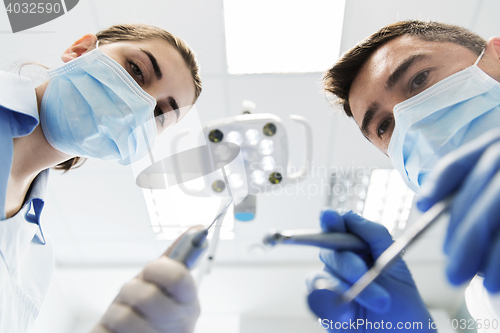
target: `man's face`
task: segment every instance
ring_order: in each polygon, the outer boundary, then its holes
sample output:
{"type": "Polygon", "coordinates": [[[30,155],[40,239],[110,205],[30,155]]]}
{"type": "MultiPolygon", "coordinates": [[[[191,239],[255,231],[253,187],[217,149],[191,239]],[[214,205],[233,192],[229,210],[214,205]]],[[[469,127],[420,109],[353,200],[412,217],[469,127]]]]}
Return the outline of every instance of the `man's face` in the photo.
{"type": "Polygon", "coordinates": [[[377,147],[386,154],[394,127],[394,119],[393,110],[396,105],[408,99],[430,87],[441,80],[470,66],[476,61],[477,55],[465,47],[449,42],[427,42],[411,36],[406,35],[395,39],[380,47],[366,62],[353,82],[349,95],[349,101],[354,119],[366,137],[377,147]]]}

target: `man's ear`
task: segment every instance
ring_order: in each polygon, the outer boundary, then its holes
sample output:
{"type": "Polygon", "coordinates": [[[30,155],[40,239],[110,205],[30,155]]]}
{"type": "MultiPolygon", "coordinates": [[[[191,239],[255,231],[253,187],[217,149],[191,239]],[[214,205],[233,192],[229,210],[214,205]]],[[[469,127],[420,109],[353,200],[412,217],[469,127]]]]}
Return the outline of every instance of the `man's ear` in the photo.
{"type": "Polygon", "coordinates": [[[485,50],[485,55],[488,55],[488,57],[491,57],[496,60],[500,61],[500,37],[493,37],[488,40],[485,50]]]}
{"type": "Polygon", "coordinates": [[[78,57],[85,53],[94,49],[97,41],[97,37],[93,34],[87,34],[82,37],[73,43],[73,45],[64,52],[61,58],[65,63],[78,57]]]}

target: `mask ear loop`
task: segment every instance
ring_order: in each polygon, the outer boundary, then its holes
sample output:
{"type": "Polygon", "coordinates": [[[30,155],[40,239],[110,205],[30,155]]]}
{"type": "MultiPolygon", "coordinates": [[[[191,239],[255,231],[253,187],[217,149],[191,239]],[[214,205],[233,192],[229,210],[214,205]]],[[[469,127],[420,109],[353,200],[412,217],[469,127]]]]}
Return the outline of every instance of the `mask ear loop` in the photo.
{"type": "Polygon", "coordinates": [[[477,66],[477,65],[482,58],[484,54],[485,50],[485,49],[484,47],[481,53],[477,59],[476,60],[473,66],[477,66]]]}

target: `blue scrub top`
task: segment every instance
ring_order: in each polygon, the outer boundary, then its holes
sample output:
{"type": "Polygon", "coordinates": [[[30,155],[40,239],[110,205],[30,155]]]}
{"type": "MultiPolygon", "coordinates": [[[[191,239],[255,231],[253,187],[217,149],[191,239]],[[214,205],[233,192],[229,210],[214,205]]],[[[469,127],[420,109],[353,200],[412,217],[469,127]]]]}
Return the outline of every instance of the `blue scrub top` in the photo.
{"type": "Polygon", "coordinates": [[[33,325],[50,286],[54,269],[54,253],[52,243],[42,231],[40,222],[40,218],[44,203],[44,197],[49,170],[42,171],[32,183],[21,210],[13,217],[5,219],[5,203],[8,180],[10,175],[13,153],[13,138],[24,136],[32,132],[38,124],[37,102],[34,87],[31,81],[18,75],[0,71],[0,251],[0,332],[12,332],[21,333],[28,332],[33,325]]]}
{"type": "Polygon", "coordinates": [[[5,201],[8,181],[12,162],[13,150],[13,138],[25,136],[32,132],[39,123],[35,91],[31,81],[18,75],[4,72],[0,72],[0,154],[1,158],[0,163],[0,220],[5,219],[5,201]]]}

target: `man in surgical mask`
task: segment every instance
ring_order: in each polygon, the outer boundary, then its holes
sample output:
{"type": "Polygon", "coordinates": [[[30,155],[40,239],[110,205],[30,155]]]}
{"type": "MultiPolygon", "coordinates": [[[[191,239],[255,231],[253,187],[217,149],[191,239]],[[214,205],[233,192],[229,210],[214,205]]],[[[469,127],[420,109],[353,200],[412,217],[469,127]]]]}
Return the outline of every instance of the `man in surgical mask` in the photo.
{"type": "MultiPolygon", "coordinates": [[[[388,25],[361,42],[345,54],[324,76],[325,89],[338,97],[347,115],[353,118],[365,137],[388,156],[408,186],[420,196],[417,205],[423,212],[448,195],[454,194],[444,249],[448,259],[446,274],[452,284],[458,285],[472,280],[466,292],[466,300],[479,332],[494,332],[500,328],[500,296],[494,296],[500,289],[500,164],[500,37],[494,37],[487,41],[464,28],[433,22],[405,21],[388,25]]],[[[348,331],[379,332],[384,330],[407,329],[405,323],[422,323],[411,327],[414,331],[432,332],[436,329],[403,260],[399,259],[350,304],[339,305],[331,301],[336,294],[322,290],[316,281],[329,279],[331,288],[340,294],[359,278],[393,241],[384,227],[366,220],[352,213],[342,215],[328,209],[320,214],[323,230],[354,233],[371,245],[371,255],[362,257],[350,252],[321,251],[320,257],[325,264],[325,271],[312,273],[308,278],[310,308],[323,320],[323,327],[331,331],[348,331]],[[354,321],[379,323],[371,326],[349,325],[354,321]]]]}

